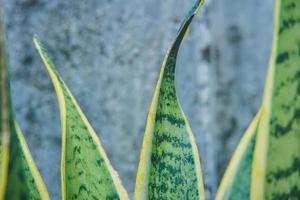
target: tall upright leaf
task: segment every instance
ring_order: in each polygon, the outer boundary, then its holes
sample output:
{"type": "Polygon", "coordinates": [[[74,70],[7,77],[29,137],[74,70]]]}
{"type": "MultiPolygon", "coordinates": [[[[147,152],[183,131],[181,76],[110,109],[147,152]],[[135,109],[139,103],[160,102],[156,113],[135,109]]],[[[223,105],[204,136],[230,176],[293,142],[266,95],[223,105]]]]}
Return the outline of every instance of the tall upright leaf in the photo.
{"type": "Polygon", "coordinates": [[[170,199],[205,199],[200,161],[197,148],[194,137],[189,124],[181,108],[176,94],[175,81],[175,72],[176,60],[180,45],[183,40],[194,17],[203,3],[203,0],[197,0],[195,4],[187,15],[180,28],[175,39],[170,47],[163,63],[148,115],[145,133],[138,170],[134,198],[136,200],[144,200],[149,199],[153,200],[170,199]]]}
{"type": "Polygon", "coordinates": [[[8,93],[9,89],[8,78],[8,72],[5,59],[4,38],[5,38],[4,33],[2,20],[2,16],[1,1],[0,4],[0,58],[0,114],[0,169],[0,199],[3,199],[5,192],[6,185],[7,179],[7,174],[9,154],[9,140],[10,124],[11,114],[9,110],[10,106],[9,104],[10,102],[8,93]]]}
{"type": "Polygon", "coordinates": [[[251,199],[255,200],[270,199],[299,199],[300,195],[300,97],[300,0],[276,0],[275,13],[275,17],[272,54],[271,57],[264,97],[262,107],[261,119],[258,128],[256,146],[255,146],[251,191],[251,199]]]}
{"type": "Polygon", "coordinates": [[[50,76],[57,94],[60,108],[62,132],[62,150],[61,169],[62,191],[62,197],[67,200],[72,199],[118,199],[125,200],[129,199],[127,194],[121,183],[117,174],[113,169],[102,146],[96,134],[68,88],[59,75],[48,55],[44,46],[39,39],[35,35],[34,42],[50,76]]]}
{"type": "Polygon", "coordinates": [[[250,199],[250,191],[252,168],[253,156],[255,144],[257,133],[257,129],[260,117],[260,113],[259,111],[246,131],[237,148],[227,168],[218,190],[216,200],[226,200],[239,199],[246,200],[250,199]]]}
{"type": "MultiPolygon", "coordinates": [[[[2,13],[0,13],[0,61],[0,84],[1,88],[0,93],[0,100],[1,104],[0,108],[1,114],[0,127],[1,131],[0,152],[1,159],[0,162],[0,199],[14,200],[27,199],[39,199],[48,200],[49,196],[45,186],[34,162],[24,138],[20,130],[14,121],[10,96],[9,80],[8,67],[6,61],[4,38],[5,38],[2,17],[2,13]],[[11,144],[7,144],[9,140],[11,144]]],[[[1,12],[2,7],[0,8],[1,12]]]]}

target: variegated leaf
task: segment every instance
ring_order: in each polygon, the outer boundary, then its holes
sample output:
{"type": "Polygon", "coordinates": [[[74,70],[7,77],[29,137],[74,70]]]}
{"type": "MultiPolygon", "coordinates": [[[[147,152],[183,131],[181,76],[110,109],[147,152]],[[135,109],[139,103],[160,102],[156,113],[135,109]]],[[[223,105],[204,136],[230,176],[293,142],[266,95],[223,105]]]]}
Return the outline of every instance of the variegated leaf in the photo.
{"type": "Polygon", "coordinates": [[[261,113],[261,119],[258,128],[253,167],[251,190],[251,199],[255,200],[272,199],[276,200],[287,199],[299,199],[300,195],[300,97],[300,0],[276,0],[273,45],[265,91],[261,113]]]}
{"type": "Polygon", "coordinates": [[[200,161],[197,148],[194,137],[187,119],[182,110],[176,95],[175,82],[175,69],[177,56],[180,45],[188,31],[189,26],[197,12],[203,3],[203,0],[197,0],[195,4],[186,17],[181,26],[174,41],[169,49],[161,70],[148,115],[146,128],[140,158],[135,189],[134,200],[145,200],[149,199],[153,200],[170,199],[205,199],[200,161]]]}
{"type": "Polygon", "coordinates": [[[19,127],[16,123],[13,123],[10,130],[10,142],[11,140],[10,149],[9,168],[8,179],[5,197],[6,200],[50,200],[49,195],[44,183],[34,162],[22,133],[19,127]]]}
{"type": "Polygon", "coordinates": [[[260,112],[258,112],[256,116],[246,131],[231,160],[227,168],[218,190],[216,200],[233,200],[237,199],[248,200],[250,199],[250,190],[252,169],[253,155],[255,145],[257,129],[260,117],[260,112]]]}
{"type": "Polygon", "coordinates": [[[127,194],[121,183],[117,174],[113,169],[102,146],[96,134],[90,124],[81,110],[72,94],[57,72],[44,47],[40,40],[35,35],[34,42],[38,50],[52,81],[57,94],[60,108],[62,132],[62,160],[61,165],[62,193],[62,197],[64,200],[75,199],[112,199],[118,199],[125,200],[129,199],[127,194]]]}

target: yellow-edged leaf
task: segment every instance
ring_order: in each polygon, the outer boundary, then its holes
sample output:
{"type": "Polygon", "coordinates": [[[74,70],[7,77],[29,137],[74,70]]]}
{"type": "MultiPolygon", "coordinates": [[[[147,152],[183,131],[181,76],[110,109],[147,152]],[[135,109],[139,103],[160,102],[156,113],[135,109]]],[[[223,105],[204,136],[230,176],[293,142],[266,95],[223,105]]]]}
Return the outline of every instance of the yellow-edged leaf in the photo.
{"type": "Polygon", "coordinates": [[[23,135],[18,125],[15,123],[11,126],[10,139],[11,142],[10,147],[10,155],[8,180],[7,185],[5,197],[6,200],[19,200],[23,199],[34,200],[50,200],[49,195],[45,185],[34,162],[27,145],[23,135]]]}
{"type": "Polygon", "coordinates": [[[221,182],[217,193],[216,200],[226,200],[239,199],[246,200],[250,198],[250,190],[252,169],[253,155],[255,145],[257,129],[260,117],[260,113],[259,111],[246,131],[237,148],[227,168],[223,178],[221,182]]]}
{"type": "Polygon", "coordinates": [[[112,167],[102,146],[96,134],[88,121],[68,88],[60,77],[48,55],[44,46],[39,39],[35,35],[34,42],[49,74],[53,83],[57,95],[60,108],[62,132],[62,151],[61,168],[62,190],[62,197],[64,200],[75,199],[118,199],[125,200],[129,199],[127,193],[121,183],[117,174],[112,167]]]}
{"type": "Polygon", "coordinates": [[[258,127],[256,145],[254,153],[254,157],[251,190],[251,200],[278,199],[299,199],[300,195],[300,97],[300,0],[276,0],[274,26],[273,44],[272,51],[262,107],[260,123],[258,127]]]}
{"type": "Polygon", "coordinates": [[[175,82],[175,68],[177,55],[180,45],[188,31],[188,28],[192,20],[204,1],[197,0],[195,4],[186,17],[181,26],[174,41],[169,49],[163,64],[161,70],[148,115],[144,138],[139,163],[134,196],[134,200],[145,200],[149,199],[153,200],[170,199],[205,199],[200,160],[197,148],[193,134],[187,119],[182,110],[176,95],[175,82]]]}

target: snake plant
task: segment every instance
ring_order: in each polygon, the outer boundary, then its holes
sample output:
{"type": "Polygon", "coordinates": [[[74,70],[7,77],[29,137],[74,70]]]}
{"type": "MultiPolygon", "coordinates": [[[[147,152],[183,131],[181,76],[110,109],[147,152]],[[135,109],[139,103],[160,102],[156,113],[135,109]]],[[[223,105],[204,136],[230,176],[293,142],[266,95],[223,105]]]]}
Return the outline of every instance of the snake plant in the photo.
{"type": "MultiPolygon", "coordinates": [[[[249,199],[253,200],[274,199],[298,199],[300,194],[300,74],[300,2],[296,0],[275,0],[273,45],[262,104],[257,114],[246,131],[231,160],[223,178],[216,196],[217,200],[249,199]]],[[[205,200],[205,194],[199,154],[191,128],[177,98],[175,84],[175,71],[177,55],[181,44],[188,31],[190,24],[202,5],[204,0],[197,0],[181,25],[168,51],[162,66],[148,115],[137,174],[134,196],[135,200],[151,200],[172,199],[205,200]]],[[[34,35],[34,43],[42,59],[54,86],[59,101],[62,135],[61,180],[63,200],[77,199],[130,200],[116,172],[112,167],[97,135],[81,110],[70,90],[60,76],[48,54],[44,45],[38,37],[34,35]]],[[[49,195],[31,155],[22,133],[14,118],[10,95],[8,66],[6,61],[3,22],[1,17],[0,22],[0,112],[0,200],[40,199],[49,200],[49,195]]]]}
{"type": "Polygon", "coordinates": [[[155,200],[164,199],[205,199],[200,161],[198,151],[192,131],[188,122],[182,110],[176,95],[175,80],[175,69],[177,56],[180,45],[186,34],[194,16],[197,12],[203,2],[198,0],[182,24],[175,39],[172,44],[163,63],[148,115],[145,133],[137,176],[134,199],[151,199],[155,200]]]}
{"type": "Polygon", "coordinates": [[[40,40],[35,35],[34,42],[41,56],[55,88],[59,103],[60,109],[62,133],[62,148],[61,171],[62,199],[118,199],[125,200],[129,198],[116,173],[113,169],[99,140],[96,134],[78,105],[75,99],[66,85],[60,77],[40,40]]]}
{"type": "MultiPolygon", "coordinates": [[[[175,39],[170,48],[163,64],[149,113],[143,145],[137,179],[135,199],[199,199],[204,200],[204,190],[199,156],[193,133],[177,99],[175,87],[175,71],[176,59],[181,42],[188,31],[189,25],[203,3],[203,0],[197,0],[180,27],[175,39]]],[[[97,135],[81,110],[75,98],[60,76],[48,54],[44,45],[38,37],[34,35],[34,43],[53,83],[58,99],[60,110],[62,137],[61,177],[62,199],[66,200],[73,199],[128,200],[129,198],[116,172],[112,167],[97,135]]],[[[7,66],[4,60],[5,56],[1,54],[2,64],[0,70],[6,73],[1,82],[6,89],[1,93],[1,106],[1,114],[5,117],[1,121],[2,128],[10,128],[9,131],[1,131],[1,188],[2,199],[12,200],[27,199],[49,199],[48,193],[39,175],[20,130],[12,118],[11,107],[4,102],[9,102],[9,96],[7,66]],[[16,145],[15,149],[7,149],[8,141],[3,139],[9,134],[11,141],[10,146],[16,145]],[[7,186],[5,186],[8,165],[12,166],[12,173],[8,170],[7,186]],[[16,175],[24,172],[25,179],[20,179],[16,175]],[[7,120],[6,114],[11,116],[11,121],[7,120]],[[9,155],[12,161],[8,164],[7,160],[9,155]]]]}

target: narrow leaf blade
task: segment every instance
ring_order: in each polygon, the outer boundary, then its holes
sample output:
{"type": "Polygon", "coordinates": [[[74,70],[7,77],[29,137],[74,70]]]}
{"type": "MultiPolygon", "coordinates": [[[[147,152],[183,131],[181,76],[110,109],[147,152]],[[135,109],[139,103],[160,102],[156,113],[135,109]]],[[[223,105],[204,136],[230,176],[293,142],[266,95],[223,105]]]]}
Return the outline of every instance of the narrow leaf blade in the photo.
{"type": "Polygon", "coordinates": [[[27,145],[23,135],[18,125],[15,122],[11,128],[11,133],[10,141],[11,139],[10,153],[9,170],[7,186],[5,199],[10,200],[28,199],[32,199],[49,200],[49,195],[45,185],[34,162],[27,145]]]}
{"type": "Polygon", "coordinates": [[[268,74],[262,108],[261,119],[258,129],[256,145],[254,155],[253,172],[252,176],[251,195],[251,200],[276,199],[298,199],[300,195],[300,124],[300,116],[299,112],[300,108],[300,36],[300,2],[297,0],[277,0],[275,8],[275,17],[273,41],[273,45],[268,74]]]}
{"type": "Polygon", "coordinates": [[[50,59],[41,41],[35,35],[34,42],[50,76],[57,94],[60,108],[62,132],[62,159],[61,163],[62,187],[62,195],[63,199],[118,199],[125,200],[129,199],[127,193],[121,183],[117,174],[113,169],[99,140],[96,134],[81,110],[72,94],[59,75],[55,68],[53,63],[50,59]]]}
{"type": "Polygon", "coordinates": [[[147,120],[147,121],[138,170],[134,196],[134,200],[147,199],[205,199],[200,161],[198,151],[192,131],[179,103],[176,93],[175,84],[175,69],[177,56],[180,45],[188,31],[189,26],[193,18],[203,3],[203,1],[198,0],[188,14],[182,24],[173,43],[169,49],[162,66],[158,82],[155,90],[147,120]]]}
{"type": "Polygon", "coordinates": [[[252,168],[253,156],[256,138],[257,130],[258,125],[260,117],[260,113],[259,111],[246,131],[237,148],[234,153],[232,158],[227,168],[223,178],[221,182],[217,193],[216,200],[226,200],[237,199],[250,200],[250,191],[252,168]]]}

